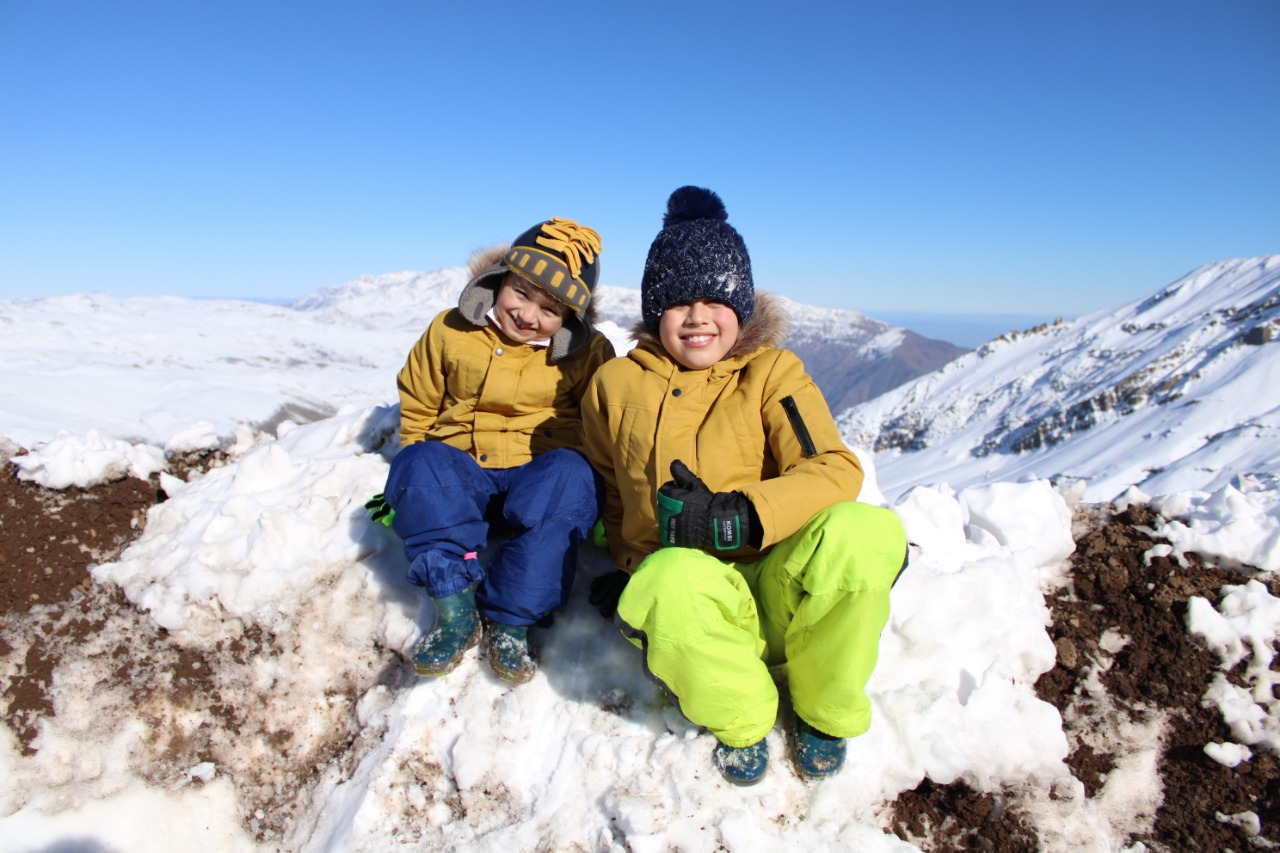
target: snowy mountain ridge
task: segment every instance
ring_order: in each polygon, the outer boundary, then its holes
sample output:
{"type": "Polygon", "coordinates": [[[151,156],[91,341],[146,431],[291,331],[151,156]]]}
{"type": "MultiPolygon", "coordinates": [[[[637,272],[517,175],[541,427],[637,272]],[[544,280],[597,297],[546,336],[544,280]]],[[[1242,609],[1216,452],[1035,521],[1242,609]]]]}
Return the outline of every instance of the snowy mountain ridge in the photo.
{"type": "MultiPolygon", "coordinates": [[[[29,300],[0,300],[0,435],[27,447],[51,440],[59,429],[81,436],[92,430],[108,436],[164,446],[174,435],[203,420],[220,436],[231,437],[240,424],[269,431],[282,421],[308,422],[349,408],[395,401],[395,377],[410,347],[438,312],[454,305],[468,275],[464,268],[452,267],[429,272],[408,271],[365,276],[284,305],[229,299],[192,299],[170,296],[119,298],[99,291],[29,300]]],[[[802,306],[788,300],[788,307],[801,317],[796,329],[818,328],[827,338],[804,357],[834,408],[853,370],[871,371],[879,383],[891,385],[930,370],[952,357],[947,351],[922,364],[895,362],[894,341],[914,336],[853,312],[802,306]]],[[[601,330],[621,353],[630,347],[629,331],[641,312],[639,291],[603,286],[601,330]]]]}
{"type": "Polygon", "coordinates": [[[467,269],[460,267],[449,267],[429,272],[411,271],[362,276],[339,286],[322,288],[311,295],[289,303],[290,308],[328,319],[355,318],[370,324],[391,322],[397,327],[408,325],[420,330],[430,318],[445,308],[454,305],[467,279],[467,269]]]}
{"type": "MultiPolygon", "coordinates": [[[[887,496],[919,483],[946,483],[955,488],[994,480],[1052,476],[1059,482],[1086,481],[1089,500],[1107,500],[1135,484],[1154,494],[1216,488],[1238,477],[1275,477],[1280,374],[1277,346],[1280,256],[1211,263],[1148,297],[1080,319],[1004,335],[959,358],[924,349],[936,343],[853,312],[784,302],[794,318],[789,342],[821,385],[850,445],[874,451],[887,496]],[[935,363],[911,361],[921,351],[935,363]]],[[[239,301],[149,297],[119,299],[100,292],[0,303],[0,434],[27,448],[54,438],[54,429],[82,435],[89,431],[162,446],[198,422],[225,439],[241,424],[272,431],[281,421],[308,422],[349,408],[395,402],[394,374],[431,316],[455,302],[467,274],[460,268],[364,277],[285,306],[239,301]]],[[[639,309],[639,291],[603,285],[602,329],[622,352],[639,309]]]]}
{"type": "Polygon", "coordinates": [[[940,369],[841,414],[838,421],[847,443],[874,450],[886,495],[898,485],[924,477],[948,481],[953,487],[1040,472],[1065,480],[1088,480],[1090,499],[1109,499],[1133,484],[1151,493],[1219,487],[1237,476],[1274,477],[1280,451],[1259,449],[1280,447],[1280,347],[1280,255],[1207,264],[1151,296],[1068,322],[1058,322],[999,337],[940,369]]]}
{"type": "MultiPolygon", "coordinates": [[[[467,277],[467,271],[460,266],[428,272],[408,271],[360,277],[343,285],[319,289],[315,294],[290,303],[289,307],[329,318],[344,316],[372,322],[393,318],[406,318],[406,305],[415,309],[405,321],[421,326],[421,316],[429,317],[455,304],[467,277]]],[[[778,296],[790,316],[791,339],[826,341],[850,346],[861,355],[874,357],[900,345],[908,331],[851,310],[826,308],[800,303],[786,297],[778,296]]],[[[641,294],[638,289],[601,284],[597,289],[599,317],[604,321],[611,321],[627,332],[641,316],[641,294]]]]}
{"type": "MultiPolygon", "coordinates": [[[[862,401],[942,365],[968,350],[943,341],[932,340],[853,311],[808,305],[777,295],[791,320],[786,345],[799,354],[835,412],[862,401]]],[[[404,272],[362,277],[338,287],[326,288],[289,306],[330,322],[349,322],[352,318],[363,325],[402,330],[421,330],[421,320],[455,304],[469,273],[457,266],[428,273],[404,272]]],[[[629,349],[631,329],[641,316],[641,292],[637,289],[601,284],[597,289],[598,326],[612,340],[619,354],[629,349]]]]}

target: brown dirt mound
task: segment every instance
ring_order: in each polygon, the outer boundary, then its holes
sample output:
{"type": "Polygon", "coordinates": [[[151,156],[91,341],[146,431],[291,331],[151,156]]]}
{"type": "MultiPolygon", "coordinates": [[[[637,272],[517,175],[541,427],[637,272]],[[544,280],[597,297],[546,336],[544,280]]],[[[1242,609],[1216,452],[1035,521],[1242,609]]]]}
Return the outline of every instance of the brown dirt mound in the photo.
{"type": "MultiPolygon", "coordinates": [[[[244,827],[261,842],[278,841],[294,820],[295,812],[319,768],[344,753],[359,732],[352,714],[317,751],[307,753],[294,744],[290,733],[273,729],[270,695],[248,703],[227,701],[217,669],[224,661],[244,666],[250,660],[280,655],[274,638],[250,627],[239,637],[203,651],[183,647],[127,601],[116,587],[92,583],[90,567],[115,559],[142,530],[148,508],[166,498],[156,482],[128,479],[84,490],[50,491],[18,480],[12,466],[0,476],[0,558],[8,583],[0,616],[0,663],[10,676],[0,689],[0,716],[27,754],[36,750],[40,719],[56,716],[55,674],[90,660],[105,664],[112,684],[125,689],[147,732],[131,766],[141,777],[162,788],[183,784],[190,767],[211,759],[236,779],[244,827]],[[250,766],[238,765],[222,751],[228,734],[259,739],[276,760],[250,766]],[[208,719],[193,731],[181,723],[182,716],[196,709],[208,719]],[[116,639],[110,644],[94,642],[104,630],[116,639]],[[93,548],[81,547],[86,539],[107,544],[93,548]]],[[[181,474],[200,473],[225,461],[219,453],[168,461],[181,474]]],[[[350,710],[356,696],[333,697],[350,710]]]]}
{"type": "MultiPolygon", "coordinates": [[[[1165,556],[1146,561],[1143,555],[1157,543],[1141,530],[1154,528],[1157,520],[1148,507],[1133,507],[1098,524],[1078,540],[1073,562],[1074,596],[1067,589],[1052,599],[1053,625],[1049,631],[1059,650],[1059,664],[1036,683],[1040,697],[1061,709],[1081,693],[1080,678],[1088,665],[1104,657],[1097,640],[1110,627],[1130,638],[1101,679],[1108,693],[1138,722],[1156,710],[1168,713],[1172,724],[1164,739],[1160,770],[1165,793],[1151,836],[1129,839],[1167,850],[1247,850],[1253,842],[1239,827],[1217,818],[1252,810],[1262,819],[1262,835],[1274,837],[1280,825],[1280,757],[1257,751],[1253,759],[1232,769],[1212,760],[1203,750],[1204,744],[1234,740],[1217,709],[1202,707],[1201,700],[1220,663],[1186,628],[1187,601],[1195,595],[1218,605],[1222,586],[1243,584],[1245,575],[1205,565],[1192,553],[1185,568],[1165,556]]],[[[1113,758],[1079,747],[1067,760],[1074,773],[1092,793],[1110,767],[1113,758]]],[[[1267,584],[1272,595],[1280,594],[1280,583],[1273,579],[1267,584]]],[[[1227,676],[1242,684],[1237,672],[1227,676]]]]}

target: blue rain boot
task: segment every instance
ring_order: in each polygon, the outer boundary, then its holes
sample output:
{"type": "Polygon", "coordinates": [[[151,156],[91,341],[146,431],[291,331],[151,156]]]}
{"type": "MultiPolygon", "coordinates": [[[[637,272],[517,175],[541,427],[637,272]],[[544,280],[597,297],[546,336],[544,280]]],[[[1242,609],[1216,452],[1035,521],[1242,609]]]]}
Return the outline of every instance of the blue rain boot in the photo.
{"type": "Polygon", "coordinates": [[[434,599],[437,612],[436,627],[420,639],[413,651],[413,663],[415,671],[419,676],[439,677],[455,669],[465,652],[477,644],[481,633],[481,626],[474,599],[474,586],[444,598],[434,599]]]}
{"type": "Polygon", "coordinates": [[[714,760],[717,768],[725,779],[735,785],[748,786],[758,783],[765,775],[768,765],[768,750],[767,741],[763,738],[756,743],[745,747],[732,747],[722,743],[717,744],[714,754],[714,760]]]}
{"type": "Polygon", "coordinates": [[[531,680],[537,669],[537,665],[530,652],[527,626],[513,626],[486,621],[486,632],[485,655],[493,671],[499,678],[514,684],[522,684],[531,680]]]}
{"type": "Polygon", "coordinates": [[[834,775],[840,771],[844,763],[846,755],[846,740],[822,733],[797,716],[793,742],[793,759],[799,774],[810,779],[822,779],[834,775]]]}

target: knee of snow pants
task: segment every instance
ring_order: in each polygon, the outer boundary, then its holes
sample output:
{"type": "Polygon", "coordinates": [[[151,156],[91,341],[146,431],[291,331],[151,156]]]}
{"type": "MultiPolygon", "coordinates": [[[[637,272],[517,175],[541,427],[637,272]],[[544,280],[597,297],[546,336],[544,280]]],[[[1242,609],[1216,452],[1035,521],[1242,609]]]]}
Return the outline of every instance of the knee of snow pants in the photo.
{"type": "Polygon", "coordinates": [[[477,559],[464,559],[464,555],[482,550],[489,527],[483,515],[495,489],[489,475],[465,452],[438,441],[424,441],[402,448],[392,460],[384,493],[395,514],[393,529],[401,539],[410,565],[407,578],[413,583],[424,587],[432,598],[442,598],[460,591],[478,581],[482,573],[477,559]]]}
{"type": "Polygon", "coordinates": [[[741,747],[755,743],[768,733],[776,720],[778,693],[763,657],[765,646],[755,602],[745,579],[735,566],[696,549],[665,548],[648,556],[639,566],[623,592],[616,611],[628,637],[643,649],[647,670],[675,696],[685,717],[709,730],[724,744],[741,747]]]}
{"type": "Polygon", "coordinates": [[[494,472],[506,495],[502,512],[512,533],[495,553],[476,597],[480,613],[495,622],[510,625],[529,625],[566,603],[572,584],[577,556],[576,545],[588,535],[599,514],[599,493],[597,476],[583,455],[571,449],[558,449],[541,454],[521,467],[494,472]]]}
{"type": "Polygon", "coordinates": [[[865,689],[877,661],[880,636],[889,614],[889,591],[904,562],[907,544],[902,524],[893,511],[865,503],[845,502],[823,509],[791,537],[777,544],[761,561],[740,566],[757,598],[771,663],[786,662],[790,694],[797,714],[819,730],[835,736],[852,737],[862,734],[870,726],[871,708],[865,689]]]}

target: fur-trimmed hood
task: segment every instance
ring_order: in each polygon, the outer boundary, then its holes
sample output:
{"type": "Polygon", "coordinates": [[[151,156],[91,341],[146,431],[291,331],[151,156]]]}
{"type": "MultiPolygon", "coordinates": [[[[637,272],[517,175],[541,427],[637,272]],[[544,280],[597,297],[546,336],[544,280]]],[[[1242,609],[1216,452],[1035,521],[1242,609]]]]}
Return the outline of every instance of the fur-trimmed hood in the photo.
{"type": "MultiPolygon", "coordinates": [[[[467,321],[481,328],[487,324],[487,315],[495,303],[498,290],[506,273],[511,270],[503,263],[510,249],[510,244],[497,244],[475,251],[468,260],[469,280],[459,296],[458,308],[467,321]]],[[[552,337],[549,352],[549,361],[556,362],[585,345],[595,331],[598,294],[592,293],[589,303],[581,314],[572,309],[566,313],[563,328],[552,337]]]]}
{"type": "MultiPolygon", "coordinates": [[[[756,291],[753,316],[741,327],[738,340],[724,358],[731,359],[747,355],[762,347],[781,347],[790,326],[790,318],[780,300],[767,292],[756,291]]],[[[633,326],[631,334],[636,343],[648,343],[661,349],[662,345],[658,336],[649,330],[642,319],[633,326]]]]}

